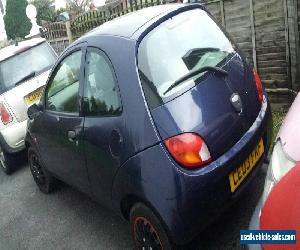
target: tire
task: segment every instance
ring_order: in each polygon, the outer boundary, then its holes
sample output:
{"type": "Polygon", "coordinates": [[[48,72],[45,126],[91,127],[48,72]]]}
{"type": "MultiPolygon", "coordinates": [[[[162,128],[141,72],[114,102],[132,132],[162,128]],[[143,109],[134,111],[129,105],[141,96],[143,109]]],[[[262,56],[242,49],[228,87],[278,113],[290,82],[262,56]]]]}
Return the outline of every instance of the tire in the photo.
{"type": "Polygon", "coordinates": [[[157,216],[147,206],[142,203],[136,203],[132,208],[130,212],[130,222],[132,237],[135,245],[135,249],[142,250],[150,250],[148,249],[157,250],[172,250],[177,248],[171,241],[168,236],[166,231],[157,216]]]}
{"type": "Polygon", "coordinates": [[[17,162],[13,154],[10,154],[6,153],[0,146],[0,166],[3,171],[8,175],[10,175],[15,169],[16,164],[17,162]]]}
{"type": "Polygon", "coordinates": [[[46,170],[42,163],[38,154],[33,148],[29,148],[28,153],[28,161],[31,173],[33,177],[35,182],[39,188],[42,193],[48,194],[52,192],[54,190],[56,181],[54,177],[52,177],[50,173],[46,170]]]}

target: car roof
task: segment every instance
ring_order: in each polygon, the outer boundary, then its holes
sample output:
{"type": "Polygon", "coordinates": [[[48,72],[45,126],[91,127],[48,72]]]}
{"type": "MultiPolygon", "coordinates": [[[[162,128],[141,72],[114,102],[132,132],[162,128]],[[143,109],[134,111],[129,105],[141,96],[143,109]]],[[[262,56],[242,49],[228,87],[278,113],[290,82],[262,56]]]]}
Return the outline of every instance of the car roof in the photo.
{"type": "Polygon", "coordinates": [[[160,5],[146,8],[130,13],[107,22],[94,29],[88,33],[79,40],[81,41],[91,36],[107,35],[123,37],[128,38],[132,38],[135,32],[147,23],[151,23],[151,20],[155,20],[158,17],[162,15],[166,15],[171,12],[176,10],[188,6],[184,4],[167,4],[165,5],[160,5]]]}
{"type": "Polygon", "coordinates": [[[18,45],[11,45],[1,49],[0,52],[0,62],[7,59],[7,58],[11,57],[20,52],[24,50],[26,50],[35,46],[45,41],[45,39],[43,38],[34,38],[32,39],[23,41],[18,43],[18,45]]]}

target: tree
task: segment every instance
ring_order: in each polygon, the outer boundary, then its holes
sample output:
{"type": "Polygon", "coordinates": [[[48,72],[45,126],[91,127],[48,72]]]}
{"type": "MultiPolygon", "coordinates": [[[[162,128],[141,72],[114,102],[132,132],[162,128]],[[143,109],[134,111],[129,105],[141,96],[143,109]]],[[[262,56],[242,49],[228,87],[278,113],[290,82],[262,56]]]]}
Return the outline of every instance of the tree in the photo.
{"type": "Polygon", "coordinates": [[[6,32],[9,39],[23,38],[27,35],[28,35],[32,26],[32,25],[26,14],[27,1],[25,0],[7,0],[6,5],[6,15],[4,16],[4,20],[6,32]]]}
{"type": "Polygon", "coordinates": [[[85,10],[89,7],[89,6],[92,2],[92,0],[66,0],[67,6],[71,13],[76,15],[86,11],[85,10]]]}
{"type": "Polygon", "coordinates": [[[38,25],[42,25],[42,21],[46,21],[51,22],[55,21],[56,15],[56,13],[54,3],[56,1],[52,0],[34,0],[30,2],[37,8],[37,23],[38,25]]]}

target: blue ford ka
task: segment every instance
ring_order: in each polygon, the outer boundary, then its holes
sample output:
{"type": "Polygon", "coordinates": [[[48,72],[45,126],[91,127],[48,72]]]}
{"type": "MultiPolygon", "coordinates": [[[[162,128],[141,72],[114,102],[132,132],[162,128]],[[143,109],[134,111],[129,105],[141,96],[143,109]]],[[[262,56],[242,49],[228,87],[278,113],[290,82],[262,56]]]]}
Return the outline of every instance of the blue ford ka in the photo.
{"type": "Polygon", "coordinates": [[[60,57],[50,75],[40,103],[32,106],[28,111],[29,121],[26,140],[30,168],[35,181],[42,192],[48,193],[54,188],[57,178],[75,187],[130,221],[133,240],[137,249],[173,249],[189,242],[235,201],[239,198],[255,177],[269,149],[271,117],[270,106],[260,79],[258,75],[239,52],[234,44],[214,21],[202,5],[195,4],[187,5],[176,4],[147,8],[105,23],[73,43],[60,57]]]}

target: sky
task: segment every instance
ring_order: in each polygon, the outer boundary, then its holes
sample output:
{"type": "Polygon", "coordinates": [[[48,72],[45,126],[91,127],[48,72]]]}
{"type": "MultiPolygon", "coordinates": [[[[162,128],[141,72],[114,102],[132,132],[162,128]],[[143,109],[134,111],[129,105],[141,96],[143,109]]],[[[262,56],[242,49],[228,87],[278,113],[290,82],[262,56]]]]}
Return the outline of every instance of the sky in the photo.
{"type": "Polygon", "coordinates": [[[55,8],[58,9],[66,7],[65,6],[65,1],[63,0],[55,0],[55,8]]]}

